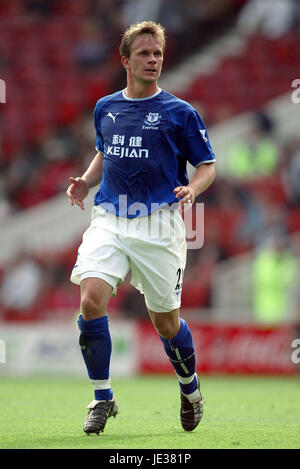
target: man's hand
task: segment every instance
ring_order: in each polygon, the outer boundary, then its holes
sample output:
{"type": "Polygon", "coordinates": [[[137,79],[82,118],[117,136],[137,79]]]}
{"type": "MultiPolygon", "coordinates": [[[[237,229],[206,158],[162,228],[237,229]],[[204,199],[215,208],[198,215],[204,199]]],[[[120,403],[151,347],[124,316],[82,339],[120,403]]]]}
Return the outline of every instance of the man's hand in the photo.
{"type": "Polygon", "coordinates": [[[182,197],[179,203],[179,208],[183,209],[191,207],[194,202],[196,197],[206,190],[211,184],[215,177],[215,166],[214,162],[210,163],[202,164],[198,166],[192,179],[187,186],[179,186],[174,189],[174,193],[176,194],[176,198],[182,197]],[[187,207],[184,205],[187,204],[187,207]]]}
{"type": "Polygon", "coordinates": [[[182,198],[179,202],[179,208],[183,208],[184,204],[188,204],[191,206],[193,203],[195,199],[195,194],[193,188],[188,186],[179,186],[175,188],[173,192],[176,194],[176,198],[178,198],[182,197],[182,198]]]}
{"type": "Polygon", "coordinates": [[[84,200],[87,196],[89,192],[89,188],[86,181],[83,179],[79,177],[75,178],[71,177],[69,179],[71,183],[66,192],[67,195],[69,199],[69,201],[72,207],[75,203],[76,204],[83,210],[85,210],[84,204],[84,200]]]}

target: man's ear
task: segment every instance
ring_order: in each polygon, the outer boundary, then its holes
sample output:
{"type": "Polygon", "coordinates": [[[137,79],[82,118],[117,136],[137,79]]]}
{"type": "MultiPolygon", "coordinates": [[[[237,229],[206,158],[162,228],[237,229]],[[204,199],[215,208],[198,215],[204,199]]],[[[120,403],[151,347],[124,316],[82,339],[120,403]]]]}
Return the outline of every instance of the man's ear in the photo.
{"type": "Polygon", "coordinates": [[[128,57],[124,56],[121,57],[121,62],[125,69],[127,70],[128,68],[128,61],[129,61],[128,57]]]}

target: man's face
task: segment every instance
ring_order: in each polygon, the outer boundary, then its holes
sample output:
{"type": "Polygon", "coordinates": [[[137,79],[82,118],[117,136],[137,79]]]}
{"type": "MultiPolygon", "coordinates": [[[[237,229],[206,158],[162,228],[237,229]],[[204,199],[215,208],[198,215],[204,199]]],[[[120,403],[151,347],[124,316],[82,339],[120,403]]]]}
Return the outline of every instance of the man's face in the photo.
{"type": "Polygon", "coordinates": [[[132,44],[130,58],[122,57],[122,62],[131,77],[136,81],[146,84],[155,82],[160,77],[163,61],[163,51],[160,42],[150,34],[143,34],[136,37],[132,44]]]}

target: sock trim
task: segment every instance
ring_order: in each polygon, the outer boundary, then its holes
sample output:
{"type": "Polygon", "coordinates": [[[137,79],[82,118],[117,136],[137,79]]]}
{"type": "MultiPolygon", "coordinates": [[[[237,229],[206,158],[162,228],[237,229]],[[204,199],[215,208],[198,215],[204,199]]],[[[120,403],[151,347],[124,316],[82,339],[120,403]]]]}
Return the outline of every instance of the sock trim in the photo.
{"type": "MultiPolygon", "coordinates": [[[[195,377],[197,377],[197,374],[195,373],[192,375],[188,377],[183,377],[179,375],[176,373],[180,383],[185,385],[188,384],[192,383],[195,377]]],[[[197,379],[198,381],[198,378],[197,379]]]]}
{"type": "Polygon", "coordinates": [[[101,317],[90,320],[85,320],[82,315],[81,313],[78,317],[77,324],[79,328],[80,331],[85,334],[95,334],[100,333],[108,329],[109,320],[108,315],[105,315],[101,317]]]}
{"type": "Polygon", "coordinates": [[[111,387],[110,378],[102,380],[99,380],[91,379],[92,384],[94,388],[94,390],[101,390],[110,389],[111,387]]]}

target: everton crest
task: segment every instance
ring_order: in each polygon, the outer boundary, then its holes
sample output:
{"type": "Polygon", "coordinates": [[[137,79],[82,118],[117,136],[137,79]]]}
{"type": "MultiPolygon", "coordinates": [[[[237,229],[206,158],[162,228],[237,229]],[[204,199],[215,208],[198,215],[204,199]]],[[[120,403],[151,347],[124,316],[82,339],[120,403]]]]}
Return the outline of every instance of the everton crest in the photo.
{"type": "Polygon", "coordinates": [[[157,126],[160,122],[161,116],[159,113],[150,112],[145,116],[144,123],[147,125],[153,126],[157,126]]]}

